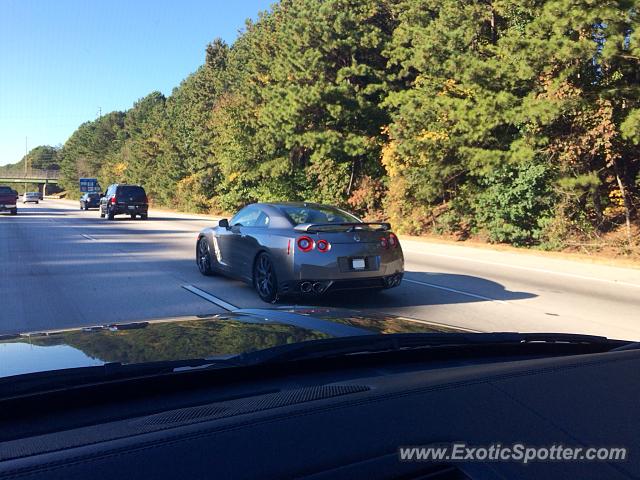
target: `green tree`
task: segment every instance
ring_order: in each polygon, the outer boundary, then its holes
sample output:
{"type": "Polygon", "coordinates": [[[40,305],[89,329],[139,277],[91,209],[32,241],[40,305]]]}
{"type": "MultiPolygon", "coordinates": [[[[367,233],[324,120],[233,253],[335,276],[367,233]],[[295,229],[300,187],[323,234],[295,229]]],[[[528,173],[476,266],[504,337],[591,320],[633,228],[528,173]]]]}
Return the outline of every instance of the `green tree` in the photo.
{"type": "Polygon", "coordinates": [[[82,177],[97,177],[107,158],[119,151],[126,137],[124,126],[125,113],[121,112],[111,112],[94,121],[83,123],[64,144],[60,153],[60,164],[62,175],[61,184],[69,192],[78,192],[78,179],[82,177]]]}
{"type": "Polygon", "coordinates": [[[386,217],[402,232],[446,231],[463,238],[476,233],[495,241],[526,245],[560,246],[569,238],[594,236],[625,224],[630,241],[640,199],[640,41],[637,0],[282,0],[247,26],[231,47],[218,39],[206,46],[204,63],[166,97],[156,91],[139,100],[127,112],[114,112],[80,126],[55,157],[63,173],[65,189],[75,190],[79,176],[99,176],[101,182],[126,181],[144,184],[155,203],[195,211],[230,210],[258,200],[315,200],[345,206],[368,218],[386,217]]]}
{"type": "Polygon", "coordinates": [[[59,154],[60,148],[46,145],[42,145],[31,149],[18,163],[0,166],[0,169],[6,171],[23,171],[25,167],[25,161],[29,169],[48,170],[59,170],[59,154]]]}
{"type": "Polygon", "coordinates": [[[215,158],[225,175],[224,191],[231,202],[258,200],[310,198],[344,205],[361,179],[368,175],[381,176],[382,170],[380,164],[381,128],[389,119],[379,104],[386,90],[386,61],[382,52],[393,31],[394,22],[387,2],[334,0],[330,1],[309,0],[304,2],[286,1],[279,3],[270,14],[263,15],[257,24],[249,24],[245,35],[232,47],[228,69],[230,87],[216,110],[214,124],[223,140],[216,150],[215,158]]]}

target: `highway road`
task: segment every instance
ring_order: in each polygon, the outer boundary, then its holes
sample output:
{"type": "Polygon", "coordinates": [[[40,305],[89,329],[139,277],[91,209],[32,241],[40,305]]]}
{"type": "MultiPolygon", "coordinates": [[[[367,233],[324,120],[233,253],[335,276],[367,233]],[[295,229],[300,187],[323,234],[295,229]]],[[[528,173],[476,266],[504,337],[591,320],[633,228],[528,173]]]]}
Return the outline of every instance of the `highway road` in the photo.
{"type": "MultiPolygon", "coordinates": [[[[151,210],[149,221],[120,218],[112,222],[100,219],[97,211],[82,212],[75,201],[46,200],[38,205],[20,206],[19,216],[0,215],[0,334],[45,330],[168,317],[222,313],[227,308],[266,308],[250,286],[226,278],[200,276],[194,261],[194,247],[197,231],[215,221],[206,217],[151,210]]],[[[305,303],[385,312],[482,331],[573,332],[640,340],[640,270],[564,260],[542,256],[402,239],[406,262],[406,277],[401,287],[378,294],[350,293],[305,303]]]]}

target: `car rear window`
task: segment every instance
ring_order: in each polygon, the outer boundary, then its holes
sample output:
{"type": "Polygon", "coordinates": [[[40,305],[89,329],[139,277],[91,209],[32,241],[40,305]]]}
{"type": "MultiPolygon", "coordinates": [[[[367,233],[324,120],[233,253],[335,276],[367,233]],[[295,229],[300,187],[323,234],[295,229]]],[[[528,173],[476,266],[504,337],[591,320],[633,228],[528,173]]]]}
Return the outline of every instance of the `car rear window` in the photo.
{"type": "Polygon", "coordinates": [[[279,207],[292,223],[296,225],[311,223],[360,223],[361,221],[356,217],[348,213],[334,207],[318,206],[290,206],[286,205],[279,207]]]}
{"type": "Polygon", "coordinates": [[[136,202],[144,202],[146,197],[145,191],[142,187],[136,186],[122,186],[117,189],[117,195],[136,202]]]}

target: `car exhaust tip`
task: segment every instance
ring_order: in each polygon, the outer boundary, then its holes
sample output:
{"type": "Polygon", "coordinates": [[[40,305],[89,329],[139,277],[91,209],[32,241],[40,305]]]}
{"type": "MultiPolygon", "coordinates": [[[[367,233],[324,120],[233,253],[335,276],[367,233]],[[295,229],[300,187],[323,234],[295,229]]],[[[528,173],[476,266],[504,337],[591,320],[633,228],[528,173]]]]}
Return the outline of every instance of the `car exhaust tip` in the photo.
{"type": "Polygon", "coordinates": [[[310,293],[313,287],[311,283],[312,282],[303,282],[300,284],[300,288],[303,293],[310,293]]]}
{"type": "Polygon", "coordinates": [[[383,280],[386,288],[391,288],[396,287],[400,285],[403,277],[402,273],[397,273],[388,277],[387,277],[383,280]]]}
{"type": "Polygon", "coordinates": [[[319,282],[315,282],[313,285],[313,289],[314,293],[319,294],[323,292],[324,290],[324,286],[323,284],[319,282]]]}

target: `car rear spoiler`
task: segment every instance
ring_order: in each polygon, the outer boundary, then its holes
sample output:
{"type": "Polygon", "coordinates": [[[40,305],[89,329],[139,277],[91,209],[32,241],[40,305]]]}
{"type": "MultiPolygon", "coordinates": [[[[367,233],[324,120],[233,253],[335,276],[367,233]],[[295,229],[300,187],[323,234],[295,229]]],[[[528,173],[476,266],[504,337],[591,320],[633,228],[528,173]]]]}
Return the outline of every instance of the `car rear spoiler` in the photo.
{"type": "Polygon", "coordinates": [[[300,224],[294,227],[295,231],[311,233],[316,232],[323,231],[336,230],[353,231],[367,227],[376,231],[387,231],[391,229],[391,225],[386,222],[361,222],[357,223],[312,223],[300,224]]]}

